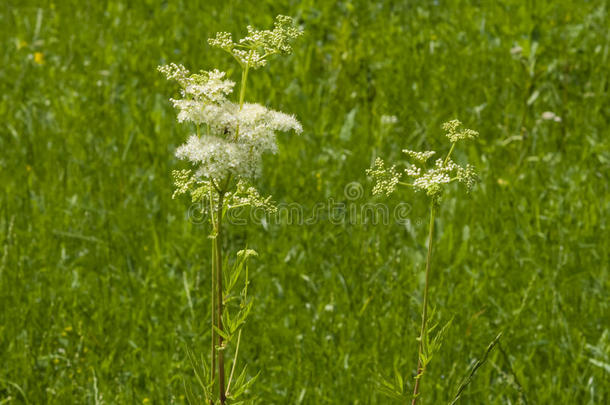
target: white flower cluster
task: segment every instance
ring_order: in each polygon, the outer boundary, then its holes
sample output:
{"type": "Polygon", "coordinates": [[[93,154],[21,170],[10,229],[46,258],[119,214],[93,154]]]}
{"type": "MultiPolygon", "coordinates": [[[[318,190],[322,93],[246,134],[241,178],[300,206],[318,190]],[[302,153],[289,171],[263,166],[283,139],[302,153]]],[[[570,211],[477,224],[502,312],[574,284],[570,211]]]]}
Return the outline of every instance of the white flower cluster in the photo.
{"type": "Polygon", "coordinates": [[[458,166],[454,162],[449,159],[445,161],[439,158],[436,162],[434,167],[423,172],[420,168],[417,168],[416,173],[407,171],[408,176],[415,174],[413,182],[413,185],[416,191],[425,191],[428,196],[433,197],[439,197],[442,190],[441,185],[450,183],[453,179],[452,176],[456,171],[458,166]]]}
{"type": "Polygon", "coordinates": [[[181,65],[170,65],[159,68],[167,77],[178,81],[182,88],[183,99],[171,100],[178,111],[178,122],[192,122],[198,125],[205,125],[208,130],[206,135],[201,136],[195,135],[190,136],[186,143],[179,147],[175,153],[178,158],[188,160],[197,166],[196,176],[220,181],[230,174],[245,178],[256,178],[260,173],[262,155],[266,152],[277,153],[276,132],[293,130],[298,133],[302,132],[302,126],[293,116],[269,109],[259,104],[245,104],[240,108],[239,104],[229,101],[226,96],[231,93],[234,83],[224,79],[225,73],[216,70],[192,75],[181,65]]]}
{"type": "Polygon", "coordinates": [[[191,170],[186,169],[184,170],[176,170],[172,171],[172,175],[174,179],[175,190],[171,198],[176,198],[176,196],[186,194],[191,192],[192,197],[194,202],[196,200],[192,192],[193,187],[198,183],[197,179],[191,174],[191,170]]]}
{"type": "Polygon", "coordinates": [[[277,208],[271,200],[271,196],[262,197],[256,188],[250,186],[247,182],[240,180],[237,185],[235,192],[231,194],[231,198],[226,205],[229,209],[247,205],[251,207],[262,208],[268,212],[276,212],[277,208]]]}
{"type": "MultiPolygon", "coordinates": [[[[205,202],[208,204],[202,207],[202,211],[206,212],[211,209],[214,210],[218,203],[218,195],[215,190],[215,187],[211,180],[203,179],[196,174],[194,175],[191,170],[187,169],[175,170],[172,172],[176,188],[172,198],[185,194],[190,194],[193,202],[205,202]]],[[[258,191],[246,181],[241,178],[237,183],[234,191],[226,194],[223,204],[229,209],[246,206],[261,208],[268,212],[276,212],[277,208],[271,200],[271,196],[266,197],[262,197],[258,191]]]]}
{"type": "Polygon", "coordinates": [[[478,175],[475,168],[471,164],[467,164],[465,168],[460,166],[457,167],[457,180],[465,185],[467,191],[470,191],[474,186],[478,180],[478,175]]]}
{"type": "Polygon", "coordinates": [[[291,52],[290,42],[303,33],[295,28],[290,17],[278,16],[273,30],[260,31],[248,26],[248,36],[235,44],[229,33],[218,33],[209,43],[229,51],[240,63],[243,69],[239,104],[228,99],[236,83],[227,79],[225,73],[218,70],[202,71],[192,75],[183,65],[171,64],[157,68],[170,80],[175,80],[181,87],[181,99],[170,99],[178,112],[177,121],[195,123],[198,132],[192,135],[176,150],[176,156],[192,163],[194,169],[173,171],[176,188],[174,196],[190,193],[192,201],[207,201],[210,207],[216,207],[222,201],[227,207],[247,205],[273,210],[270,197],[264,198],[248,182],[260,175],[263,153],[277,153],[276,132],[293,130],[297,133],[302,133],[302,126],[293,116],[269,109],[259,104],[244,103],[244,97],[248,68],[263,66],[268,55],[291,52]]]}
{"type": "Polygon", "coordinates": [[[420,162],[424,163],[437,152],[433,151],[427,151],[421,152],[404,149],[402,152],[406,154],[410,157],[420,162]]]}
{"type": "Polygon", "coordinates": [[[226,32],[217,33],[216,37],[208,40],[208,43],[213,46],[218,47],[230,53],[239,61],[242,66],[246,66],[252,68],[258,68],[265,65],[267,57],[274,54],[289,54],[292,52],[291,41],[302,35],[303,31],[295,27],[293,19],[287,16],[277,15],[273,30],[258,30],[251,26],[247,26],[248,35],[237,42],[234,42],[231,34],[226,32]]]}
{"type": "Polygon", "coordinates": [[[202,71],[198,74],[191,74],[184,66],[171,63],[171,64],[158,67],[158,70],[166,76],[168,80],[176,80],[181,86],[181,92],[182,96],[188,99],[194,99],[199,101],[220,102],[224,100],[225,96],[232,92],[235,83],[229,80],[224,80],[225,73],[218,70],[209,71],[202,71]]]}
{"type": "MultiPolygon", "coordinates": [[[[411,158],[424,166],[423,168],[416,165],[410,165],[403,171],[406,175],[413,178],[412,184],[400,182],[400,175],[394,166],[387,168],[382,159],[378,158],[375,162],[374,167],[367,170],[367,174],[373,178],[375,182],[373,193],[390,195],[396,188],[398,184],[411,186],[417,191],[423,191],[437,203],[441,200],[443,185],[456,181],[465,185],[468,191],[474,186],[477,180],[477,174],[472,166],[461,167],[450,159],[450,155],[453,150],[453,146],[445,159],[437,159],[432,168],[426,169],[425,164],[436,152],[430,151],[419,152],[406,149],[402,151],[411,158]]],[[[467,129],[461,129],[461,122],[454,120],[443,124],[442,128],[447,132],[447,136],[454,145],[458,140],[472,139],[478,136],[478,132],[467,129]]]]}
{"type": "Polygon", "coordinates": [[[417,177],[421,175],[421,168],[414,165],[411,165],[405,169],[405,172],[408,176],[413,177],[417,177]]]}
{"type": "Polygon", "coordinates": [[[400,173],[397,172],[395,166],[393,166],[386,168],[384,162],[381,158],[377,158],[375,161],[374,167],[366,170],[366,174],[370,176],[374,179],[375,183],[373,190],[373,195],[384,194],[388,196],[395,191],[397,185],[400,179],[400,173]]]}
{"type": "Polygon", "coordinates": [[[461,129],[462,123],[458,120],[452,120],[447,122],[442,125],[442,129],[446,131],[446,135],[452,143],[462,140],[474,139],[478,137],[478,132],[470,129],[461,129]]]}
{"type": "Polygon", "coordinates": [[[158,66],[157,70],[165,75],[168,80],[176,80],[182,84],[188,80],[189,72],[184,66],[175,64],[176,63],[171,63],[168,65],[158,66]]]}

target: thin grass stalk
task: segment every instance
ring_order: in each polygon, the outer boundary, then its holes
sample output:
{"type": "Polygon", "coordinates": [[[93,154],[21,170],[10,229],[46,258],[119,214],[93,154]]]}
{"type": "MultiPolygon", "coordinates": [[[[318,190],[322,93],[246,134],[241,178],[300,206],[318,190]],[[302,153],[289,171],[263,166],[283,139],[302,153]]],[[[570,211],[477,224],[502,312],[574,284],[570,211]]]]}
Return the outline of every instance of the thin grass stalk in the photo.
{"type": "Polygon", "coordinates": [[[450,405],[455,405],[461,397],[462,393],[465,389],[471,382],[478,369],[486,362],[489,355],[492,350],[499,342],[502,335],[501,331],[492,342],[488,346],[482,358],[477,361],[472,368],[468,375],[460,385],[454,398],[450,405]]]}

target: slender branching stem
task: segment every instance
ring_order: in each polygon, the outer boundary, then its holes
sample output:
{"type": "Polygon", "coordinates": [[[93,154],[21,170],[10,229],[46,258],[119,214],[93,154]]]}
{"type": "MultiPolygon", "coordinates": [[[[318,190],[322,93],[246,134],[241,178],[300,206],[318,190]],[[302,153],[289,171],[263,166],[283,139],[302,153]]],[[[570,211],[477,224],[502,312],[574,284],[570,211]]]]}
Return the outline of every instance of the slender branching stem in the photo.
{"type": "Polygon", "coordinates": [[[428,249],[425,274],[425,281],[423,299],[421,328],[419,341],[418,362],[416,380],[413,394],[412,405],[416,405],[420,390],[420,384],[424,371],[425,366],[422,361],[422,355],[424,351],[425,340],[427,333],[427,315],[428,297],[429,277],[432,251],[433,239],[434,223],[436,207],[434,201],[431,201],[430,208],[430,217],[428,241],[428,249]]]}

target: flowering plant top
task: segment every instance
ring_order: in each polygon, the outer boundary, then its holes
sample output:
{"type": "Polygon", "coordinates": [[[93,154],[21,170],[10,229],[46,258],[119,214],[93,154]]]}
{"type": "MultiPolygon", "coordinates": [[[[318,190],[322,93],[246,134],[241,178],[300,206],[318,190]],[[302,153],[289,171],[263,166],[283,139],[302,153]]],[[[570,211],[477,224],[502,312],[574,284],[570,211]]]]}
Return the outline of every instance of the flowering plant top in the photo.
{"type": "Polygon", "coordinates": [[[192,169],[173,171],[176,188],[174,195],[189,193],[194,201],[207,200],[214,205],[215,194],[222,195],[226,204],[244,205],[246,200],[255,205],[271,206],[269,200],[261,197],[251,183],[261,174],[262,156],[266,153],[277,153],[276,132],[293,131],[299,135],[302,131],[302,126],[294,116],[270,109],[260,104],[244,102],[249,69],[255,69],[265,65],[270,56],[276,54],[288,54],[292,52],[291,42],[303,33],[294,26],[292,18],[285,16],[277,16],[273,30],[258,30],[248,25],[248,36],[234,43],[231,34],[224,32],[219,33],[208,41],[210,45],[218,47],[230,53],[238,62],[242,69],[239,98],[237,102],[230,99],[236,83],[226,78],[226,73],[216,70],[192,73],[183,66],[174,63],[157,68],[170,80],[176,81],[180,86],[181,99],[169,99],[178,111],[177,120],[181,123],[193,123],[197,130],[175,152],[179,159],[190,161],[192,169]]]}
{"type": "Polygon", "coordinates": [[[418,191],[424,191],[434,202],[439,203],[442,197],[443,185],[456,181],[463,184],[469,192],[476,183],[478,178],[474,167],[469,164],[462,166],[458,165],[450,158],[456,144],[461,141],[474,139],[478,137],[478,132],[463,127],[461,121],[453,120],[443,124],[442,127],[451,143],[451,147],[446,157],[437,159],[432,167],[428,167],[427,163],[430,158],[435,155],[436,151],[425,151],[421,152],[404,149],[403,151],[409,158],[417,163],[409,165],[401,173],[395,165],[387,167],[381,158],[377,158],[373,167],[367,170],[367,174],[373,178],[375,182],[372,194],[381,194],[390,195],[395,191],[397,186],[406,186],[411,187],[418,191]],[[400,181],[404,173],[413,179],[411,183],[400,181]]]}

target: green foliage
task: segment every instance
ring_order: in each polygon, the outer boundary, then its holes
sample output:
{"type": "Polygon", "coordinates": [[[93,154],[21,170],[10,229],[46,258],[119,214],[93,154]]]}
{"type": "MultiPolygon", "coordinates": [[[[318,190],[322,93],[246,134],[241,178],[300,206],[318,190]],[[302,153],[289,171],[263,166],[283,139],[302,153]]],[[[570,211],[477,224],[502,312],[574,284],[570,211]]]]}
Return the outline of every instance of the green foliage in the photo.
{"type": "MultiPolygon", "coordinates": [[[[209,352],[210,333],[207,318],[210,256],[209,227],[186,221],[187,205],[172,200],[172,172],[187,166],[169,157],[193,130],[175,123],[175,112],[167,99],[178,92],[154,68],[173,61],[195,69],[221,69],[238,82],[237,65],[221,50],[209,47],[204,40],[220,30],[242,35],[244,26],[272,27],[275,14],[293,15],[306,32],[290,56],[275,59],[249,84],[246,102],[257,100],[297,115],[303,124],[303,135],[279,136],[280,154],[267,157],[258,190],[278,203],[300,202],[311,211],[317,202],[346,202],[343,191],[347,183],[367,181],[364,172],[380,155],[393,163],[405,158],[401,150],[443,150],[446,141],[437,136],[441,123],[456,116],[481,133],[479,139],[456,150],[455,161],[473,163],[482,178],[473,194],[447,193],[438,217],[454,220],[439,221],[430,290],[440,320],[455,318],[425,375],[426,403],[449,403],[470,367],[500,329],[505,356],[497,345],[461,395],[460,403],[492,405],[514,403],[546,404],[609,404],[608,339],[610,321],[609,228],[610,191],[609,84],[610,47],[609,10],[604,1],[322,1],[167,1],[43,2],[7,0],[0,4],[0,258],[0,402],[20,404],[131,403],[186,404],[184,378],[195,394],[203,396],[182,343],[191,348],[198,359],[209,352]],[[385,114],[399,119],[390,129],[380,122],[385,114]],[[541,119],[549,110],[562,122],[541,119]]],[[[245,381],[262,371],[250,390],[267,404],[400,404],[376,390],[376,375],[393,376],[395,358],[408,396],[412,391],[425,257],[427,205],[419,198],[411,200],[410,223],[383,225],[329,219],[326,213],[310,224],[296,225],[269,222],[229,227],[227,243],[233,252],[247,243],[261,257],[251,265],[249,295],[256,303],[243,329],[236,379],[247,364],[245,381]]],[[[379,202],[366,191],[355,203],[379,202]]]]}
{"type": "MultiPolygon", "coordinates": [[[[248,403],[253,403],[255,396],[249,390],[260,374],[250,377],[247,373],[247,366],[243,367],[241,372],[233,379],[238,360],[242,329],[252,308],[253,301],[247,298],[249,280],[248,276],[249,272],[247,262],[249,257],[256,256],[256,252],[250,249],[245,249],[238,252],[238,258],[225,273],[223,300],[226,307],[223,313],[223,331],[215,325],[211,325],[216,333],[223,337],[224,341],[222,347],[215,346],[215,350],[226,350],[230,347],[234,347],[235,354],[229,363],[230,371],[227,388],[228,403],[234,405],[244,403],[241,397],[248,397],[248,403]],[[233,291],[241,278],[244,282],[244,286],[236,297],[233,291]],[[234,301],[239,301],[238,306],[232,305],[234,301]],[[236,314],[231,315],[234,310],[236,314]]],[[[185,352],[199,389],[194,389],[185,374],[183,378],[185,396],[190,405],[204,403],[217,403],[214,387],[217,382],[217,375],[213,375],[209,363],[209,359],[202,355],[197,359],[194,349],[185,344],[185,352]]]]}

